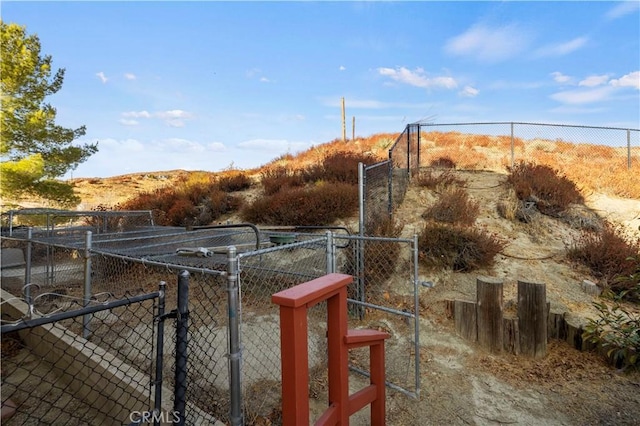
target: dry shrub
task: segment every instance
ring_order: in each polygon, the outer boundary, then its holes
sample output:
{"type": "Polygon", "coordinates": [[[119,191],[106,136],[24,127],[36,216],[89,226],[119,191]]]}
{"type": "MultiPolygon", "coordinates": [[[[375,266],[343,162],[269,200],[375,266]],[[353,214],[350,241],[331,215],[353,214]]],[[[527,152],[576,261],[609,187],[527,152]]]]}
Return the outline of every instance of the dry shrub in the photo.
{"type": "Polygon", "coordinates": [[[262,172],[260,181],[262,185],[265,195],[272,195],[284,189],[298,188],[305,185],[305,179],[300,171],[282,166],[276,166],[278,167],[269,168],[262,172]]]}
{"type": "Polygon", "coordinates": [[[541,213],[552,216],[557,216],[573,203],[583,203],[584,199],[574,183],[559,172],[548,166],[524,162],[520,162],[509,169],[509,175],[507,181],[511,184],[515,191],[518,199],[527,202],[534,202],[537,208],[541,213]]]}
{"type": "Polygon", "coordinates": [[[217,182],[217,185],[220,190],[226,192],[233,192],[242,191],[248,189],[252,186],[252,182],[251,178],[244,173],[238,172],[233,174],[225,176],[220,177],[217,182]]]}
{"type": "Polygon", "coordinates": [[[166,226],[175,226],[208,225],[223,214],[238,210],[242,204],[241,198],[230,195],[219,188],[214,180],[197,178],[182,181],[182,185],[174,188],[157,189],[153,191],[140,193],[118,206],[122,210],[152,210],[154,217],[154,222],[159,225],[166,226]]]}
{"type": "Polygon", "coordinates": [[[579,239],[566,251],[569,259],[587,266],[595,277],[599,279],[601,287],[609,288],[616,294],[632,289],[640,283],[640,275],[636,274],[636,280],[618,280],[618,276],[633,276],[637,266],[633,259],[640,255],[640,238],[625,238],[625,230],[623,225],[604,222],[602,229],[596,232],[590,231],[583,232],[579,239]]]}
{"type": "Polygon", "coordinates": [[[249,222],[270,225],[289,225],[312,226],[328,225],[341,218],[351,217],[358,209],[358,189],[357,185],[342,183],[329,183],[306,188],[294,188],[286,191],[282,191],[269,195],[264,195],[256,199],[251,205],[244,208],[241,212],[242,219],[249,222]]]}
{"type": "Polygon", "coordinates": [[[423,218],[453,224],[457,224],[465,226],[473,225],[479,214],[480,206],[478,202],[470,199],[468,194],[463,188],[455,187],[450,187],[444,191],[432,205],[426,209],[422,216],[423,218]]]}
{"type": "Polygon", "coordinates": [[[467,272],[492,266],[494,262],[494,257],[506,246],[506,242],[499,239],[496,235],[490,234],[483,230],[469,227],[463,227],[433,222],[427,222],[418,238],[419,256],[421,262],[426,266],[434,269],[447,268],[460,272],[467,272]]]}
{"type": "Polygon", "coordinates": [[[456,168],[456,164],[452,159],[447,156],[443,157],[439,157],[435,159],[431,160],[430,165],[431,167],[440,168],[450,169],[454,169],[456,168]]]}
{"type": "Polygon", "coordinates": [[[374,164],[380,161],[377,157],[367,153],[359,153],[342,151],[331,154],[324,158],[322,163],[307,167],[303,172],[305,181],[310,182],[324,181],[354,184],[358,184],[358,164],[361,163],[368,165],[374,164]]]}
{"type": "Polygon", "coordinates": [[[415,181],[416,185],[434,190],[455,185],[462,186],[466,185],[466,181],[458,177],[453,170],[449,169],[441,171],[437,171],[430,169],[421,170],[415,181]]]}

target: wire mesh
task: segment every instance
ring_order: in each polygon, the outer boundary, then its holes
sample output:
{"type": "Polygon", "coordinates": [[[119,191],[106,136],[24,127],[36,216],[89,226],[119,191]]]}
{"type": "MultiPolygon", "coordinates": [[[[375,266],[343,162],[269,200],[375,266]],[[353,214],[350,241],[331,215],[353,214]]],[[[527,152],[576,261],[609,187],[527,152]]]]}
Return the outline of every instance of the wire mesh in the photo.
{"type": "Polygon", "coordinates": [[[152,378],[151,367],[154,361],[154,309],[159,293],[155,292],[133,301],[125,300],[117,306],[111,301],[102,300],[93,305],[101,304],[94,313],[91,322],[92,334],[88,340],[82,337],[84,309],[78,309],[82,301],[64,294],[48,293],[34,298],[30,310],[27,304],[16,298],[7,297],[8,293],[3,293],[2,362],[2,392],[3,406],[9,405],[16,408],[11,417],[2,422],[7,425],[44,424],[82,425],[89,424],[129,424],[134,412],[150,411],[152,378]],[[28,319],[35,314],[39,325],[30,325],[28,319]],[[54,312],[42,318],[43,311],[54,312]],[[16,332],[16,326],[24,328],[16,332]]]}
{"type": "MultiPolygon", "coordinates": [[[[412,396],[419,394],[419,345],[418,330],[419,308],[416,302],[418,290],[415,275],[415,248],[412,240],[374,237],[366,237],[334,236],[338,248],[336,256],[336,272],[354,275],[360,270],[361,280],[356,280],[347,288],[349,297],[349,307],[352,312],[349,321],[349,328],[377,329],[388,332],[392,337],[385,342],[387,382],[394,388],[412,396]],[[363,251],[362,267],[358,267],[358,249],[363,251]],[[359,315],[359,308],[364,308],[364,315],[359,315]],[[362,283],[363,289],[357,288],[362,283]]],[[[351,367],[361,372],[368,372],[368,351],[364,348],[352,350],[351,367]]]]}
{"type": "MultiPolygon", "coordinates": [[[[279,418],[281,387],[280,336],[278,307],[271,302],[272,294],[324,275],[327,271],[326,238],[311,238],[306,240],[298,235],[303,241],[239,255],[240,284],[242,305],[241,340],[243,361],[242,366],[242,382],[245,418],[248,423],[254,423],[258,418],[275,419],[279,418]]],[[[309,322],[311,326],[309,333],[309,354],[310,370],[313,376],[310,381],[323,379],[319,376],[325,372],[320,366],[326,365],[326,309],[319,305],[309,311],[309,322]]]]}

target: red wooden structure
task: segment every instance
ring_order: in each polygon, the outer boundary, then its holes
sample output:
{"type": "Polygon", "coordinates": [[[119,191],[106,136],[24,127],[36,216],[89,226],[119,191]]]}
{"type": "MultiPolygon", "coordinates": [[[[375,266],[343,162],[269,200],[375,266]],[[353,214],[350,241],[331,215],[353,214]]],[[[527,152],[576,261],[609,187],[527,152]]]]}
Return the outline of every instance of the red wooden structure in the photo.
{"type": "Polygon", "coordinates": [[[372,330],[347,330],[347,285],[353,281],[353,277],[349,275],[332,273],[272,295],[272,302],[280,306],[281,361],[282,367],[282,418],[284,426],[309,425],[309,407],[308,324],[307,309],[323,301],[327,300],[329,406],[317,421],[315,425],[348,425],[350,416],[369,404],[371,411],[371,425],[385,425],[385,377],[384,340],[390,337],[388,333],[372,330]],[[348,349],[363,346],[370,346],[370,385],[349,396],[348,369],[348,349]]]}

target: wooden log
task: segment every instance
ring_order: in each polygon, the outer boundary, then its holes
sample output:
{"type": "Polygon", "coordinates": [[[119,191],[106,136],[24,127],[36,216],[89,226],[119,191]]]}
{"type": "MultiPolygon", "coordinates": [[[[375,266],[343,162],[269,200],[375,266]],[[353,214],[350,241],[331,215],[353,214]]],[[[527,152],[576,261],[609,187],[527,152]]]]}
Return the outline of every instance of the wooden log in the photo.
{"type": "Polygon", "coordinates": [[[503,348],[505,352],[510,353],[516,355],[520,354],[519,341],[518,318],[503,318],[503,348]]]}
{"type": "Polygon", "coordinates": [[[564,312],[558,312],[550,311],[548,315],[547,329],[548,339],[566,340],[567,332],[567,327],[564,318],[564,312]]]}
{"type": "Polygon", "coordinates": [[[566,340],[572,347],[581,351],[585,351],[594,348],[595,345],[583,339],[584,326],[587,322],[585,319],[573,314],[569,313],[565,314],[566,332],[567,330],[566,340]]]}
{"type": "Polygon", "coordinates": [[[449,299],[445,300],[445,314],[447,319],[453,319],[455,315],[455,300],[452,300],[449,299]]]}
{"type": "Polygon", "coordinates": [[[518,280],[518,324],[520,340],[520,352],[522,355],[540,358],[546,356],[547,344],[547,314],[546,285],[541,283],[526,282],[518,280]]]}
{"type": "Polygon", "coordinates": [[[502,352],[503,346],[503,281],[498,279],[486,278],[479,277],[477,280],[477,329],[478,343],[483,347],[494,353],[502,352]]]}
{"type": "Polygon", "coordinates": [[[472,342],[477,342],[477,320],[476,303],[471,301],[455,300],[454,309],[454,317],[456,332],[462,337],[472,342]]]}

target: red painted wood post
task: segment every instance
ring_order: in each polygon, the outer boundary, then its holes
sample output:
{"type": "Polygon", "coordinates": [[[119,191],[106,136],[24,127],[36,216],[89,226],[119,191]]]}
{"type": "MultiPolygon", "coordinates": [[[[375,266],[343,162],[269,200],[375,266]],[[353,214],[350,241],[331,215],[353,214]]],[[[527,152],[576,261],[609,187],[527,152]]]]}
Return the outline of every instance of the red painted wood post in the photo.
{"type": "Polygon", "coordinates": [[[283,397],[282,401],[283,425],[309,425],[308,375],[308,328],[306,307],[298,308],[281,306],[280,313],[281,333],[280,337],[281,345],[282,391],[283,397]]]}
{"type": "Polygon", "coordinates": [[[342,287],[338,294],[327,300],[328,342],[328,380],[329,406],[334,406],[337,411],[337,424],[348,425],[349,420],[348,401],[349,394],[348,369],[348,349],[344,341],[347,331],[347,296],[346,287],[342,287]]]}

